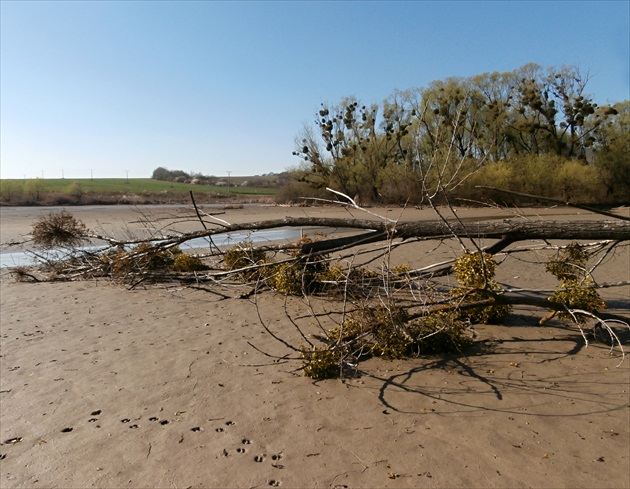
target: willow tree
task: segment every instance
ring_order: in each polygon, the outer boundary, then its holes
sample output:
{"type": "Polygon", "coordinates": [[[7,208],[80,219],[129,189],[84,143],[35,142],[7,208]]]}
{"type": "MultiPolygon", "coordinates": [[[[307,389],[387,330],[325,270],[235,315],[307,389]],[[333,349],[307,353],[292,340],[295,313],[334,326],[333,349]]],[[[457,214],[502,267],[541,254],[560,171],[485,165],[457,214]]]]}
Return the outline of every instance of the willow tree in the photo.
{"type": "Polygon", "coordinates": [[[316,116],[314,128],[305,130],[294,153],[304,162],[300,178],[322,188],[328,186],[369,201],[409,200],[415,202],[425,200],[423,185],[430,179],[439,177],[433,174],[435,160],[452,161],[456,166],[451,169],[440,165],[441,170],[455,172],[464,160],[471,171],[490,162],[508,160],[517,165],[524,158],[552,155],[567,159],[583,159],[605,147],[602,138],[606,133],[606,122],[618,112],[614,107],[598,105],[585,91],[590,76],[582,74],[577,67],[543,68],[537,64],[529,63],[513,71],[504,73],[487,73],[467,78],[452,77],[442,81],[434,81],[426,88],[395,92],[380,104],[364,105],[352,96],[331,107],[324,103],[316,116]]]}

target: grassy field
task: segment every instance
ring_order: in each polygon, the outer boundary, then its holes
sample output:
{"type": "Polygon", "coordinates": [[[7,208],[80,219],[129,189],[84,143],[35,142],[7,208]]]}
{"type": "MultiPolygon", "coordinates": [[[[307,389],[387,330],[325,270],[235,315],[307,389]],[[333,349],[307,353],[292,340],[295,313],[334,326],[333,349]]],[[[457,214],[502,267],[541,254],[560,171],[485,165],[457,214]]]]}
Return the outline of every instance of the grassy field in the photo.
{"type": "Polygon", "coordinates": [[[101,202],[118,203],[121,199],[156,203],[189,200],[189,192],[192,190],[196,198],[206,201],[213,198],[219,199],[274,196],[278,189],[258,187],[197,185],[156,180],[147,178],[137,179],[122,179],[36,179],[24,180],[0,179],[0,199],[2,203],[15,205],[24,204],[83,204],[101,202]]]}

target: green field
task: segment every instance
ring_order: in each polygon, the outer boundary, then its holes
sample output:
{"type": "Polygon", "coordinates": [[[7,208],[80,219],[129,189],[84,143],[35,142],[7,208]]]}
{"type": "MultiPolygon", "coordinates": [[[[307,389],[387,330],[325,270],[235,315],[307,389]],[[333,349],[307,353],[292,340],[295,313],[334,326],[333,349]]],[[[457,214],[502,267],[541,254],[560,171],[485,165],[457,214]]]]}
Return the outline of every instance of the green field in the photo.
{"type": "MultiPolygon", "coordinates": [[[[225,187],[206,185],[196,185],[163,181],[146,178],[138,179],[127,179],[37,179],[42,185],[41,192],[47,192],[64,193],[75,189],[77,184],[83,192],[106,193],[141,193],[145,192],[154,193],[164,192],[187,193],[192,190],[196,193],[223,193],[272,195],[276,193],[276,189],[237,186],[225,187]]],[[[20,187],[28,186],[31,180],[22,180],[0,179],[0,188],[10,185],[20,187]]]]}
{"type": "Polygon", "coordinates": [[[114,203],[119,196],[132,196],[153,201],[160,201],[187,200],[191,191],[203,201],[214,197],[219,199],[243,197],[272,196],[277,193],[277,189],[273,188],[234,185],[230,186],[196,185],[156,180],[148,178],[90,179],[41,179],[0,179],[0,199],[2,203],[15,205],[53,203],[60,201],[66,201],[81,204],[111,200],[114,203]]]}

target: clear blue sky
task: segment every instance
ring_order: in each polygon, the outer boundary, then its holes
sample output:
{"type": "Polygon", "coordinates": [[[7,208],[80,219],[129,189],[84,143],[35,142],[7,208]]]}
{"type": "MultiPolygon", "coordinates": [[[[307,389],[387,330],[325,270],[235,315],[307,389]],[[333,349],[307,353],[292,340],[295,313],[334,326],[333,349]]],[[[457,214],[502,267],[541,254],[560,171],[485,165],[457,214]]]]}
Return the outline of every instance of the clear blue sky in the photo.
{"type": "Polygon", "coordinates": [[[1,162],[1,178],[61,177],[72,178],[108,177],[148,177],[159,166],[212,175],[248,175],[282,171],[299,162],[292,154],[295,137],[305,124],[311,124],[321,101],[333,104],[352,94],[365,103],[379,103],[397,89],[428,86],[431,81],[495,71],[510,71],[532,61],[543,66],[578,65],[593,76],[587,89],[599,104],[629,99],[630,15],[629,1],[490,1],[346,2],[82,1],[0,1],[1,12],[1,162]]]}

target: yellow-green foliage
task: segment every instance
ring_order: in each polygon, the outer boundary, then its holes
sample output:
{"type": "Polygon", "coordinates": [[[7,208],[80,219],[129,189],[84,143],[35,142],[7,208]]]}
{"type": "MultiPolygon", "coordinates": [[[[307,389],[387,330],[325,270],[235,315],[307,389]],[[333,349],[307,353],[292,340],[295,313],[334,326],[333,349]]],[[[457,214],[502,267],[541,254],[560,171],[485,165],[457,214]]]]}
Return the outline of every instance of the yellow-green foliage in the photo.
{"type": "Polygon", "coordinates": [[[318,273],[317,280],[322,281],[338,282],[342,282],[346,280],[346,270],[340,266],[336,265],[328,267],[324,270],[322,272],[318,273]]]}
{"type": "MultiPolygon", "coordinates": [[[[496,263],[491,255],[487,253],[473,253],[467,252],[461,257],[457,259],[453,267],[457,280],[464,287],[455,287],[450,291],[451,295],[464,303],[472,303],[494,298],[492,291],[500,289],[494,280],[496,269],[496,263]]],[[[483,323],[500,323],[510,311],[510,305],[493,305],[474,307],[458,311],[460,317],[469,319],[474,322],[483,323]]]]}
{"type": "MultiPolygon", "coordinates": [[[[597,173],[597,168],[580,160],[569,159],[563,156],[548,154],[535,155],[531,154],[498,161],[487,163],[464,184],[468,196],[472,196],[479,193],[479,189],[475,189],[475,185],[485,185],[524,193],[580,202],[589,201],[596,201],[604,197],[602,193],[603,187],[597,173]]],[[[515,198],[485,190],[484,194],[492,198],[503,200],[519,202],[519,198],[515,198]]]]}
{"type": "Polygon", "coordinates": [[[342,352],[336,350],[332,350],[326,347],[313,347],[308,349],[303,347],[301,350],[301,357],[303,361],[303,372],[305,376],[318,380],[324,379],[335,378],[339,376],[341,372],[343,357],[342,352]]]}
{"type": "Polygon", "coordinates": [[[267,282],[271,288],[284,295],[301,295],[303,290],[308,286],[308,277],[306,277],[304,265],[298,262],[287,262],[276,265],[272,267],[267,282]]]}
{"type": "Polygon", "coordinates": [[[356,318],[348,318],[339,326],[332,328],[327,331],[327,339],[331,344],[342,345],[350,342],[354,342],[354,345],[368,345],[366,337],[370,330],[370,325],[356,318]]]}
{"type": "MultiPolygon", "coordinates": [[[[242,243],[234,246],[225,252],[223,259],[225,265],[228,270],[236,270],[266,263],[267,257],[266,251],[254,249],[252,243],[242,243]]],[[[262,277],[262,273],[261,268],[254,268],[254,269],[242,271],[240,274],[241,278],[248,281],[257,280],[262,277]]]]}
{"type": "Polygon", "coordinates": [[[546,270],[562,281],[567,280],[578,280],[585,277],[586,267],[589,257],[585,248],[576,243],[572,243],[567,246],[554,257],[549,260],[546,265],[546,270]]]}
{"type": "Polygon", "coordinates": [[[565,305],[570,309],[580,309],[592,312],[606,308],[606,304],[601,298],[594,286],[592,279],[586,278],[580,281],[574,280],[566,280],[562,282],[562,288],[559,290],[555,290],[549,300],[553,302],[565,305]]]}
{"type": "Polygon", "coordinates": [[[202,270],[206,268],[201,259],[196,256],[183,253],[179,253],[181,254],[176,255],[173,263],[173,270],[180,272],[191,272],[198,271],[202,270]]]}
{"type": "Polygon", "coordinates": [[[466,333],[465,326],[463,322],[457,319],[455,314],[447,313],[438,312],[416,319],[413,325],[410,329],[415,341],[419,344],[421,353],[460,353],[464,351],[472,345],[472,339],[466,333]]]}
{"type": "Polygon", "coordinates": [[[453,266],[453,270],[458,281],[463,287],[480,288],[484,288],[488,285],[493,286],[497,286],[493,279],[496,269],[496,263],[491,255],[487,253],[474,253],[466,252],[464,255],[457,259],[453,266]]]}
{"type": "MultiPolygon", "coordinates": [[[[587,264],[589,256],[585,248],[576,243],[572,243],[547,262],[546,269],[560,280],[560,289],[554,291],[553,295],[549,297],[550,301],[564,305],[570,309],[581,309],[592,312],[606,308],[606,304],[601,298],[594,286],[595,285],[587,270],[587,264]]],[[[563,317],[568,317],[568,313],[561,313],[563,317]]]]}
{"type": "Polygon", "coordinates": [[[375,356],[381,356],[389,358],[403,358],[409,355],[409,348],[412,344],[413,340],[409,335],[405,327],[408,320],[408,315],[405,309],[393,307],[389,308],[382,307],[368,312],[366,319],[370,322],[373,336],[373,345],[371,351],[375,356]]]}
{"type": "MultiPolygon", "coordinates": [[[[267,282],[270,287],[280,293],[286,295],[298,295],[314,293],[322,290],[322,281],[330,281],[343,280],[343,271],[339,266],[339,269],[331,270],[329,264],[324,257],[317,257],[313,258],[307,255],[301,255],[301,251],[299,248],[292,252],[293,256],[300,259],[291,262],[281,263],[272,267],[267,275],[267,282]]],[[[297,241],[296,245],[300,246],[315,241],[311,236],[305,235],[297,241]]]]}
{"type": "Polygon", "coordinates": [[[375,308],[364,307],[347,319],[341,325],[327,331],[326,340],[328,347],[307,349],[302,348],[302,354],[304,375],[318,379],[337,377],[341,372],[346,358],[359,360],[363,357],[378,356],[393,359],[403,358],[422,353],[443,353],[452,352],[461,353],[472,344],[472,340],[466,333],[464,323],[456,318],[454,314],[435,313],[410,321],[405,309],[398,307],[389,307],[380,306],[375,308]]]}
{"type": "Polygon", "coordinates": [[[130,274],[164,270],[165,271],[171,269],[176,257],[182,253],[178,247],[163,249],[155,246],[149,243],[142,243],[137,245],[128,251],[121,250],[102,256],[102,261],[109,265],[110,273],[115,277],[123,277],[130,274]]]}
{"type": "Polygon", "coordinates": [[[393,267],[392,272],[396,275],[405,275],[411,271],[412,269],[410,265],[406,263],[402,263],[404,264],[400,264],[393,267]]]}
{"type": "Polygon", "coordinates": [[[346,282],[354,282],[353,277],[357,277],[354,269],[348,270],[341,266],[337,265],[326,265],[322,271],[318,272],[315,278],[318,291],[327,293],[333,295],[345,290],[352,295],[353,287],[346,288],[346,282]]]}
{"type": "Polygon", "coordinates": [[[328,264],[320,261],[316,262],[306,259],[292,262],[281,263],[272,267],[267,279],[268,285],[279,293],[286,295],[301,295],[304,293],[312,293],[321,289],[320,278],[325,274],[328,269],[328,264]]]}
{"type": "Polygon", "coordinates": [[[331,329],[326,333],[329,343],[342,345],[355,356],[381,356],[389,358],[403,358],[409,354],[413,340],[406,330],[406,325],[408,318],[406,310],[398,307],[387,308],[381,306],[374,308],[366,307],[362,308],[345,321],[342,325],[331,329]]]}

